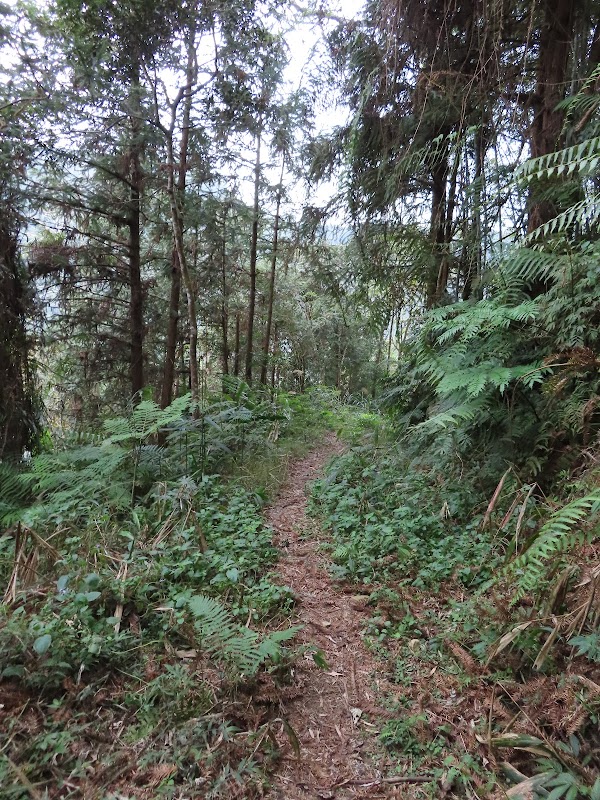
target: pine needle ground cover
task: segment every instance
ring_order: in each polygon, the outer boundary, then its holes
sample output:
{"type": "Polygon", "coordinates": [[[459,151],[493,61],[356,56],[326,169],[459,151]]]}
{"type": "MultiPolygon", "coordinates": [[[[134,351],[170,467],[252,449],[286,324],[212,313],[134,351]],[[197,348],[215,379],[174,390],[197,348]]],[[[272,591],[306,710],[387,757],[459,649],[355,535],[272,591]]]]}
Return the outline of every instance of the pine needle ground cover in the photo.
{"type": "Polygon", "coordinates": [[[276,405],[247,394],[194,414],[186,397],[164,410],[146,400],[128,417],[106,422],[103,433],[82,444],[54,449],[38,456],[23,470],[2,469],[4,531],[0,537],[0,574],[5,597],[0,608],[0,782],[3,798],[130,797],[250,797],[262,787],[266,770],[275,763],[284,726],[277,704],[294,657],[288,646],[296,630],[288,622],[295,599],[270,571],[278,554],[260,514],[266,491],[255,484],[250,493],[236,477],[236,465],[269,459],[281,469],[289,449],[306,446],[310,424],[318,431],[328,413],[322,403],[305,398],[276,405]],[[294,426],[303,431],[299,442],[294,426]]]}
{"type": "Polygon", "coordinates": [[[359,596],[372,615],[364,630],[367,643],[380,658],[380,670],[399,687],[387,698],[390,714],[379,735],[389,754],[389,767],[408,777],[431,776],[431,784],[412,788],[414,797],[460,797],[583,798],[600,796],[598,723],[600,708],[600,683],[598,639],[598,513],[600,509],[596,457],[554,495],[544,495],[534,483],[524,485],[512,469],[495,482],[481,470],[455,469],[441,456],[437,465],[426,448],[382,439],[377,443],[363,443],[334,460],[325,478],[314,485],[313,510],[330,533],[326,546],[333,576],[359,596]]]}

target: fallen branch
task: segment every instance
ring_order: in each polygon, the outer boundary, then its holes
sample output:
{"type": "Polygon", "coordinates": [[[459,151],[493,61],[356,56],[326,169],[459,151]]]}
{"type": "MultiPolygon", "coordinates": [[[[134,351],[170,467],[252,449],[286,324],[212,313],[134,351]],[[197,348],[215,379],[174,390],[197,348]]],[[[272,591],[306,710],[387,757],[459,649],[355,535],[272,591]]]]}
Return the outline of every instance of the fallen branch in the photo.
{"type": "Polygon", "coordinates": [[[354,786],[369,787],[383,784],[386,785],[412,784],[428,783],[435,779],[433,775],[422,775],[420,776],[395,776],[371,780],[366,780],[348,779],[337,782],[328,787],[324,787],[319,791],[329,791],[346,786],[354,786]]]}

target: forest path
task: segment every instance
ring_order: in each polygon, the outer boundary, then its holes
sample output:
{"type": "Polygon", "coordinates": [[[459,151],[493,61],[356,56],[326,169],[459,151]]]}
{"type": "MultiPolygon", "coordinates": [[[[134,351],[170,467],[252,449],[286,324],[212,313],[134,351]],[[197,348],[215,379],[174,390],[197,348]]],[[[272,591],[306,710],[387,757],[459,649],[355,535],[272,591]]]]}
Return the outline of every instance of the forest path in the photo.
{"type": "Polygon", "coordinates": [[[291,743],[287,745],[280,770],[268,795],[271,800],[311,800],[410,797],[410,787],[396,778],[384,778],[376,760],[383,757],[375,737],[387,712],[376,706],[376,698],[386,693],[397,693],[399,687],[393,687],[380,675],[381,665],[363,643],[361,628],[368,615],[364,610],[366,598],[344,592],[334,585],[326,567],[326,559],[319,551],[318,530],[306,514],[306,488],[308,483],[319,477],[326,462],[344,448],[334,434],[328,434],[318,448],[291,466],[287,480],[274,504],[266,511],[266,520],[275,530],[275,542],[282,554],[277,570],[281,582],[292,588],[297,597],[299,620],[304,627],[298,636],[299,642],[315,644],[323,653],[327,664],[325,669],[318,668],[309,653],[297,666],[296,676],[302,690],[299,696],[285,704],[284,715],[299,739],[300,759],[295,756],[291,743]]]}

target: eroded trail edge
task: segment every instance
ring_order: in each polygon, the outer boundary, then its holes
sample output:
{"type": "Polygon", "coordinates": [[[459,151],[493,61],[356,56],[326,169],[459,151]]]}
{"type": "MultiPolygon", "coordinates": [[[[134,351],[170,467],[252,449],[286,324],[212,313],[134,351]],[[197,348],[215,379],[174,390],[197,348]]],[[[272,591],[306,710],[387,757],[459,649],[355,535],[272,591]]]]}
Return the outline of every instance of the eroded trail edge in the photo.
{"type": "Polygon", "coordinates": [[[299,760],[289,746],[269,797],[279,800],[305,800],[319,798],[392,797],[397,790],[394,779],[384,778],[375,738],[385,713],[376,703],[376,698],[393,690],[380,674],[381,666],[362,641],[362,624],[365,618],[364,598],[343,591],[334,585],[326,567],[326,559],[320,551],[314,523],[306,515],[308,485],[321,475],[325,464],[344,447],[331,433],[310,455],[291,466],[287,481],[273,506],[267,510],[266,519],[275,531],[275,542],[282,554],[278,569],[280,580],[294,590],[298,601],[298,617],[304,627],[298,637],[301,642],[313,644],[323,652],[327,665],[324,669],[317,668],[311,655],[307,655],[297,667],[297,677],[302,687],[301,695],[286,704],[285,715],[299,739],[300,755],[299,760]]]}

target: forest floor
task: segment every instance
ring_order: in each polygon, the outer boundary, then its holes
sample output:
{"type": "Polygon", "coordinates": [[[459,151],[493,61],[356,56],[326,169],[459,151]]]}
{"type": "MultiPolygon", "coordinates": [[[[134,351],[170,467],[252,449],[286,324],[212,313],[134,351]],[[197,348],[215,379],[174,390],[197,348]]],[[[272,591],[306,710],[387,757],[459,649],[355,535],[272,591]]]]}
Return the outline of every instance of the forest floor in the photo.
{"type": "MultiPolygon", "coordinates": [[[[462,487],[427,472],[409,472],[398,447],[364,444],[380,423],[369,414],[351,416],[342,430],[361,447],[347,449],[322,423],[345,422],[341,409],[312,414],[301,406],[296,423],[274,452],[271,440],[246,454],[243,474],[206,476],[200,487],[180,472],[176,456],[164,491],[141,495],[130,512],[106,495],[98,478],[88,492],[85,469],[72,468],[72,494],[63,517],[63,490],[48,493],[53,517],[33,506],[26,511],[48,538],[20,525],[0,536],[0,584],[14,588],[0,606],[0,800],[137,799],[208,797],[279,800],[435,799],[446,797],[600,799],[597,759],[600,693],[597,621],[599,543],[573,548],[549,601],[541,591],[515,606],[515,585],[503,578],[488,595],[479,590],[505,560],[507,506],[516,512],[523,490],[497,507],[495,524],[483,525],[491,507],[472,491],[463,503],[462,487]],[[273,647],[295,635],[291,647],[273,647]],[[263,496],[274,498],[265,510],[263,496]]],[[[136,477],[125,469],[114,479],[127,498],[136,477]]],[[[73,447],[66,463],[79,464],[81,448],[73,447]]]]}
{"type": "Polygon", "coordinates": [[[289,744],[269,797],[273,800],[289,800],[409,797],[407,777],[385,777],[385,754],[377,739],[380,723],[390,715],[376,700],[398,688],[390,685],[381,674],[382,665],[363,643],[363,627],[369,615],[365,611],[367,597],[335,585],[327,570],[326,557],[320,552],[319,529],[306,513],[308,484],[319,476],[327,461],[342,451],[343,446],[333,434],[328,434],[320,447],[290,466],[287,481],[265,517],[275,531],[275,543],[282,553],[278,569],[278,578],[293,590],[297,598],[299,622],[304,626],[298,636],[299,642],[318,647],[327,665],[320,669],[309,652],[296,667],[296,678],[302,689],[301,694],[286,704],[285,717],[298,739],[300,757],[289,744]]]}

